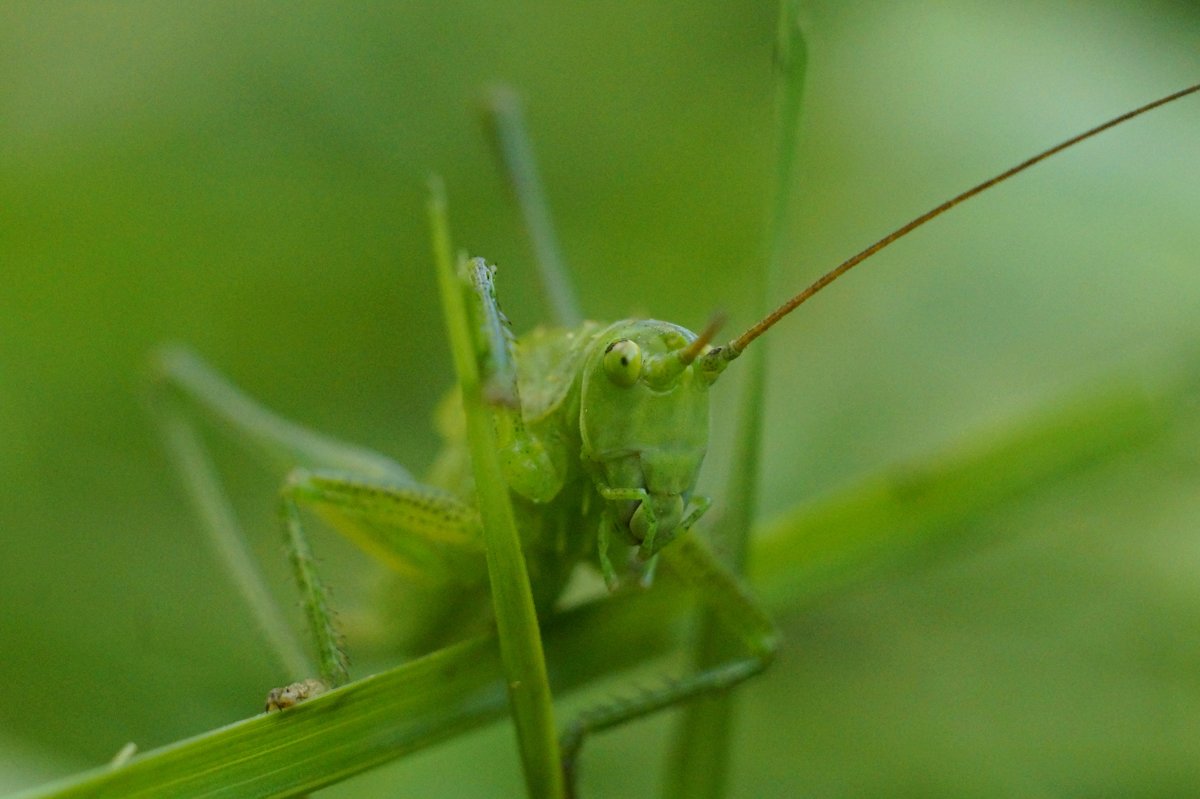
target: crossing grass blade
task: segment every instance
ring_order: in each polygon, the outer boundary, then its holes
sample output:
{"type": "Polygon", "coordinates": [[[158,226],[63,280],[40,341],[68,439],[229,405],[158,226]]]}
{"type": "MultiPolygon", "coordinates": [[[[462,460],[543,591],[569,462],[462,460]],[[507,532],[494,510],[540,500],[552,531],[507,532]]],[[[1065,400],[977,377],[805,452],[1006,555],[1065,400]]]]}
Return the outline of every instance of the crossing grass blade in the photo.
{"type": "Polygon", "coordinates": [[[557,799],[564,795],[564,781],[543,650],[529,579],[508,492],[508,484],[501,469],[492,408],[485,402],[483,384],[469,326],[463,284],[453,258],[444,196],[439,182],[434,180],[429,208],[435,259],[439,277],[447,329],[460,385],[480,516],[483,523],[490,586],[501,655],[528,794],[536,799],[557,799]]]}

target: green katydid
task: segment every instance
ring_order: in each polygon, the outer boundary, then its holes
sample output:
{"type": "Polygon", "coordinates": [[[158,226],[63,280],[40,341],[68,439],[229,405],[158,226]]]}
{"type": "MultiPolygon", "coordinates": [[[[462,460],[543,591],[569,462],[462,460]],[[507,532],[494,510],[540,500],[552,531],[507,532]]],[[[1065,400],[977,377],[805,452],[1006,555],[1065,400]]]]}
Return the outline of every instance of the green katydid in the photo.
{"type": "MultiPolygon", "coordinates": [[[[1200,89],[1195,86],[1135,110],[1046,151],[940,205],[838,266],[726,345],[712,347],[715,324],[698,335],[671,323],[634,319],[609,324],[583,323],[571,330],[543,328],[513,340],[495,302],[491,268],[477,260],[465,270],[484,335],[488,393],[496,412],[504,475],[515,506],[535,603],[540,614],[552,613],[565,584],[580,563],[591,563],[611,586],[648,581],[660,556],[677,575],[699,586],[746,646],[746,653],[653,692],[585,714],[567,737],[569,762],[586,734],[704,693],[722,690],[765,668],[774,650],[774,626],[739,583],[690,532],[709,504],[693,492],[707,443],[708,393],[728,364],[770,327],[850,268],[933,217],[1061,150],[1125,120],[1200,89]]],[[[299,509],[303,505],[398,571],[420,581],[438,613],[416,625],[408,643],[413,652],[427,651],[461,635],[460,630],[486,624],[486,571],[462,423],[450,404],[440,416],[447,446],[423,482],[385,457],[311,433],[260,408],[192,355],[173,349],[161,358],[161,374],[175,397],[204,410],[295,470],[284,488],[283,509],[326,683],[346,681],[344,657],[300,530],[299,509]]],[[[194,453],[195,437],[177,412],[168,414],[177,452],[194,453]]],[[[191,487],[200,494],[208,488],[194,469],[191,487]]]]}

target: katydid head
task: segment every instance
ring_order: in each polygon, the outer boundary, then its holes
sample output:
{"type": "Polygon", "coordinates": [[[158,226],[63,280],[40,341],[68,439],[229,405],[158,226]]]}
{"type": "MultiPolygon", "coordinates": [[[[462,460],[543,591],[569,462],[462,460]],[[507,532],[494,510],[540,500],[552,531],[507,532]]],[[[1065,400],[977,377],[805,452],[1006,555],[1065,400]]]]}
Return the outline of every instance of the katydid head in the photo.
{"type": "Polygon", "coordinates": [[[610,518],[629,543],[638,547],[639,558],[649,559],[679,534],[707,447],[709,407],[707,388],[711,383],[696,368],[695,361],[715,331],[715,322],[700,336],[674,324],[653,320],[628,320],[611,325],[597,336],[585,362],[581,384],[579,424],[584,460],[603,500],[609,503],[610,518]]]}

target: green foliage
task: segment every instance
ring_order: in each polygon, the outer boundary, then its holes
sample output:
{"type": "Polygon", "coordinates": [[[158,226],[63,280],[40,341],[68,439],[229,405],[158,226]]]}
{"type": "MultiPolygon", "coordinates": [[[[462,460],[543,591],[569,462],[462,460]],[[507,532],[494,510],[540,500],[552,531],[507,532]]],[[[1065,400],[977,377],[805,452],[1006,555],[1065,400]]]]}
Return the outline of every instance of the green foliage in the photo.
{"type": "MultiPolygon", "coordinates": [[[[265,688],[282,682],[237,597],[207,551],[135,394],[144,355],[161,340],[185,340],[269,405],[313,426],[379,448],[419,471],[437,445],[430,414],[453,374],[432,296],[422,211],[426,175],[436,167],[455,190],[459,242],[499,263],[507,311],[521,331],[543,318],[525,243],[470,110],[481,87],[500,76],[523,90],[566,257],[578,268],[586,313],[605,320],[643,311],[695,328],[719,305],[740,328],[755,301],[743,276],[753,263],[769,174],[769,69],[775,3],[560,6],[358,7],[280,12],[231,2],[188,6],[144,2],[103,8],[11,4],[0,11],[0,208],[0,678],[9,689],[0,708],[0,787],[18,789],[104,763],[129,739],[147,750],[245,718],[259,708],[265,688]]],[[[1148,442],[978,513],[942,521],[965,544],[830,593],[755,578],[786,626],[786,647],[771,672],[745,690],[731,779],[734,794],[974,796],[1050,793],[1184,794],[1200,780],[1195,720],[1200,714],[1194,435],[1148,442]]],[[[760,515],[769,520],[965,437],[1003,435],[1008,421],[1071,392],[1146,360],[1172,362],[1195,345],[1197,164],[1195,104],[1173,109],[1074,153],[901,245],[772,334],[760,515]]],[[[1196,78],[1196,16],[1184,5],[1094,4],[1073,11],[1035,4],[810,5],[811,52],[800,196],[781,279],[789,289],[965,185],[1083,127],[1196,78]]],[[[508,732],[497,725],[332,789],[330,795],[509,795],[521,789],[508,732]]],[[[651,722],[603,737],[587,752],[586,796],[644,795],[660,773],[662,726],[651,722]]],[[[292,596],[272,519],[277,482],[223,450],[221,461],[281,596],[292,596]]],[[[316,543],[344,615],[371,598],[372,566],[341,541],[323,537],[316,543]]],[[[726,387],[704,480],[719,514],[732,428],[726,387]]],[[[630,621],[632,643],[598,651],[613,672],[654,644],[630,621]]],[[[386,668],[359,647],[357,674],[386,668]]],[[[552,669],[585,669],[551,655],[552,669]]]]}

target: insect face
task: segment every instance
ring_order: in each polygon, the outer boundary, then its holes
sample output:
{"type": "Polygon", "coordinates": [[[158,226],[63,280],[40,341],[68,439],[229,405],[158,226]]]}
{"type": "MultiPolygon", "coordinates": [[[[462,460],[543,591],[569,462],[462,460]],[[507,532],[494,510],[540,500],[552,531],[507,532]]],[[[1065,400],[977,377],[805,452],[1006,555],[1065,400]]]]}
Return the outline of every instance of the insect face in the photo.
{"type": "Polygon", "coordinates": [[[677,536],[707,448],[709,408],[708,385],[693,368],[691,351],[697,335],[677,325],[651,320],[617,322],[597,337],[583,370],[579,423],[584,463],[602,496],[620,494],[620,498],[607,498],[616,528],[639,549],[639,557],[649,558],[677,536]]]}

